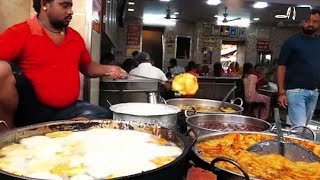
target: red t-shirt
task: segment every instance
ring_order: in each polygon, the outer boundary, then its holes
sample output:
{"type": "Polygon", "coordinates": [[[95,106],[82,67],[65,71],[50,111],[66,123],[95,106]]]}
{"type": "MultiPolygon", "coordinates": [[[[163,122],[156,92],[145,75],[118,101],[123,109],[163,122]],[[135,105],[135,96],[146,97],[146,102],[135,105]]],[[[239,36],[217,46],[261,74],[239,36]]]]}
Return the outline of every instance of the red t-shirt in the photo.
{"type": "Polygon", "coordinates": [[[0,59],[2,60],[14,62],[18,64],[27,78],[31,81],[40,102],[51,107],[58,108],[63,108],[68,106],[75,102],[78,99],[80,90],[80,82],[79,69],[87,69],[91,62],[91,58],[84,41],[78,32],[69,27],[66,30],[65,38],[61,44],[57,45],[51,40],[39,23],[37,16],[22,23],[12,26],[0,35],[0,59]]]}

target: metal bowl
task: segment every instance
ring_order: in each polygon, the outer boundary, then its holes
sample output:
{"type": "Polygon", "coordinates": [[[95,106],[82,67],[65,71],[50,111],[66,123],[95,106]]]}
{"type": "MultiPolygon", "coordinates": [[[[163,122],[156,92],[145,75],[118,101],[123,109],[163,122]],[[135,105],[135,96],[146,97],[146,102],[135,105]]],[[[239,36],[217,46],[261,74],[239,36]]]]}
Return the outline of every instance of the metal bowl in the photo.
{"type": "MultiPolygon", "coordinates": [[[[222,102],[222,101],[204,99],[190,98],[175,98],[166,101],[166,104],[178,107],[185,106],[190,106],[197,105],[208,106],[219,107],[222,102]]],[[[241,114],[244,109],[241,107],[242,103],[240,105],[234,104],[233,103],[237,100],[243,101],[239,98],[237,98],[233,100],[232,99],[231,103],[226,102],[224,103],[224,107],[229,108],[231,108],[235,110],[235,112],[230,113],[218,111],[207,112],[203,113],[201,112],[197,112],[197,114],[222,114],[220,113],[227,114],[241,114]]],[[[177,124],[178,124],[179,131],[183,133],[187,131],[187,126],[186,119],[187,117],[185,113],[184,113],[182,109],[178,114],[177,124]]]]}
{"type": "Polygon", "coordinates": [[[271,127],[271,124],[261,119],[246,116],[231,114],[199,114],[201,115],[197,115],[189,117],[186,120],[188,127],[192,128],[197,134],[199,136],[211,133],[230,131],[249,131],[266,132],[270,131],[271,127]]]}

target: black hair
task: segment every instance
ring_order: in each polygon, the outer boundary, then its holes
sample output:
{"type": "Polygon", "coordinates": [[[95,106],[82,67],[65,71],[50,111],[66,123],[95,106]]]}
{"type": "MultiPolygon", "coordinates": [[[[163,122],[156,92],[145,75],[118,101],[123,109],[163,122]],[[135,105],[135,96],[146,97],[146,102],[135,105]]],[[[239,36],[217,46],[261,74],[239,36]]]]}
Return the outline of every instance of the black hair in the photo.
{"type": "Polygon", "coordinates": [[[55,0],[33,0],[33,7],[34,9],[37,13],[38,15],[40,13],[41,7],[41,1],[43,1],[45,3],[50,3],[55,0]]]}
{"type": "Polygon", "coordinates": [[[131,55],[133,56],[133,57],[137,55],[138,54],[140,53],[138,51],[134,51],[134,53],[133,51],[131,55]]]}
{"type": "Polygon", "coordinates": [[[319,14],[320,16],[320,10],[316,9],[312,9],[311,12],[312,15],[319,14]]]}
{"type": "Polygon", "coordinates": [[[115,57],[112,53],[108,52],[103,52],[101,55],[101,63],[104,64],[112,64],[115,59],[115,57]]]}
{"type": "Polygon", "coordinates": [[[196,63],[194,61],[190,61],[187,66],[186,72],[187,71],[188,73],[188,71],[192,71],[191,70],[196,68],[196,63]]]}
{"type": "Polygon", "coordinates": [[[121,67],[128,73],[134,68],[135,68],[135,63],[133,59],[129,58],[127,59],[123,62],[121,67]]]}
{"type": "Polygon", "coordinates": [[[221,77],[221,72],[220,71],[222,67],[222,64],[220,62],[216,62],[214,65],[213,71],[214,75],[214,76],[219,77],[221,77]]]}
{"type": "Polygon", "coordinates": [[[247,62],[248,63],[244,63],[243,68],[243,79],[245,75],[251,73],[253,69],[253,65],[251,63],[247,62]]]}
{"type": "Polygon", "coordinates": [[[171,59],[170,59],[169,63],[170,61],[170,65],[171,63],[173,66],[177,66],[177,60],[173,58],[171,59]]]}
{"type": "Polygon", "coordinates": [[[256,64],[254,67],[254,69],[259,68],[257,67],[262,67],[262,65],[260,64],[256,64]]]}

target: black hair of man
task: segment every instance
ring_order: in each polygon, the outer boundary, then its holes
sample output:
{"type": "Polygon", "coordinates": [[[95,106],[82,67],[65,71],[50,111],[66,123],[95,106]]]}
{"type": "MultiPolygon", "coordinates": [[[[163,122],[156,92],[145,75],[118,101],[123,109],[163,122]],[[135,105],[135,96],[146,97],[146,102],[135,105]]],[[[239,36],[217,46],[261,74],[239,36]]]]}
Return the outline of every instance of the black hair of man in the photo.
{"type": "Polygon", "coordinates": [[[115,57],[112,53],[108,52],[103,52],[101,55],[101,63],[104,64],[113,64],[115,60],[115,57]]]}
{"type": "Polygon", "coordinates": [[[173,67],[177,66],[177,60],[175,58],[171,58],[173,59],[170,59],[169,63],[170,61],[170,63],[173,67]]]}
{"type": "Polygon", "coordinates": [[[42,1],[44,3],[49,3],[55,0],[33,0],[33,6],[34,10],[38,13],[36,14],[39,14],[41,9],[41,5],[42,1]]]}
{"type": "Polygon", "coordinates": [[[138,51],[134,51],[134,53],[133,51],[131,55],[134,57],[138,54],[140,53],[138,51]]]}

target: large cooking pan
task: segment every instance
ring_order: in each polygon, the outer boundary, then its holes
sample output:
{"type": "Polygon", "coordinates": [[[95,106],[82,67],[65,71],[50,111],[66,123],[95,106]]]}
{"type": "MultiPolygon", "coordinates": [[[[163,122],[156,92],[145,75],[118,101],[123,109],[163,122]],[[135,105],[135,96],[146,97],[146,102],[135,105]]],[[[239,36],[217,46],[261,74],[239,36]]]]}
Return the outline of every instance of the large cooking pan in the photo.
{"type": "MultiPolygon", "coordinates": [[[[173,99],[168,100],[165,102],[169,105],[172,105],[180,108],[182,106],[208,106],[217,107],[217,108],[221,105],[222,101],[212,100],[207,99],[189,98],[175,98],[173,99]]],[[[243,109],[242,104],[242,99],[240,98],[236,98],[229,103],[227,102],[224,103],[224,107],[227,108],[231,108],[235,110],[236,111],[229,113],[220,111],[204,112],[206,113],[198,112],[192,112],[190,113],[203,114],[222,114],[220,113],[227,114],[242,114],[243,109]],[[241,105],[233,104],[239,100],[241,105]]],[[[182,111],[178,113],[178,120],[177,122],[180,129],[180,132],[186,132],[187,128],[186,117],[187,119],[187,117],[183,111],[182,111]]]]}
{"type": "MultiPolygon", "coordinates": [[[[205,141],[209,139],[218,139],[232,133],[247,134],[260,134],[264,135],[273,136],[276,138],[277,135],[271,133],[257,132],[239,132],[234,131],[230,132],[226,132],[214,133],[205,135],[198,137],[198,139],[196,143],[192,149],[194,157],[193,158],[194,162],[199,166],[205,169],[211,170],[217,175],[219,180],[250,180],[248,179],[255,180],[260,180],[262,179],[249,177],[248,173],[235,161],[227,157],[218,157],[209,162],[202,158],[199,151],[196,147],[198,143],[205,141]],[[242,173],[236,173],[227,169],[221,168],[219,168],[216,164],[216,163],[221,161],[226,161],[236,166],[242,173]]],[[[310,142],[312,142],[316,144],[320,144],[319,142],[312,141],[295,137],[287,136],[284,137],[286,138],[300,140],[310,142]]]]}
{"type": "MultiPolygon", "coordinates": [[[[195,140],[192,142],[184,136],[166,128],[155,125],[143,123],[133,122],[128,122],[108,120],[93,120],[91,121],[60,121],[44,123],[30,126],[13,130],[6,133],[1,134],[0,144],[0,148],[12,143],[19,141],[20,139],[39,135],[43,135],[47,133],[58,131],[78,131],[85,130],[91,128],[101,128],[124,129],[145,132],[159,136],[174,143],[182,149],[183,153],[172,162],[156,169],[152,170],[129,176],[118,178],[116,179],[137,179],[141,180],[154,179],[180,179],[186,174],[187,170],[187,159],[186,157],[195,140]]],[[[23,179],[31,179],[25,177],[19,176],[0,170],[0,179],[10,180],[23,179]]]]}
{"type": "Polygon", "coordinates": [[[245,116],[233,114],[198,114],[200,115],[195,115],[187,118],[186,121],[188,125],[188,127],[193,129],[197,134],[199,136],[211,133],[231,131],[254,131],[265,132],[269,131],[271,128],[271,124],[261,119],[245,116]]]}
{"type": "Polygon", "coordinates": [[[120,104],[112,105],[110,108],[111,111],[113,111],[113,119],[123,121],[132,121],[153,124],[157,124],[163,127],[170,129],[177,130],[177,115],[180,111],[180,109],[174,106],[161,104],[139,103],[122,103],[120,104]]]}

